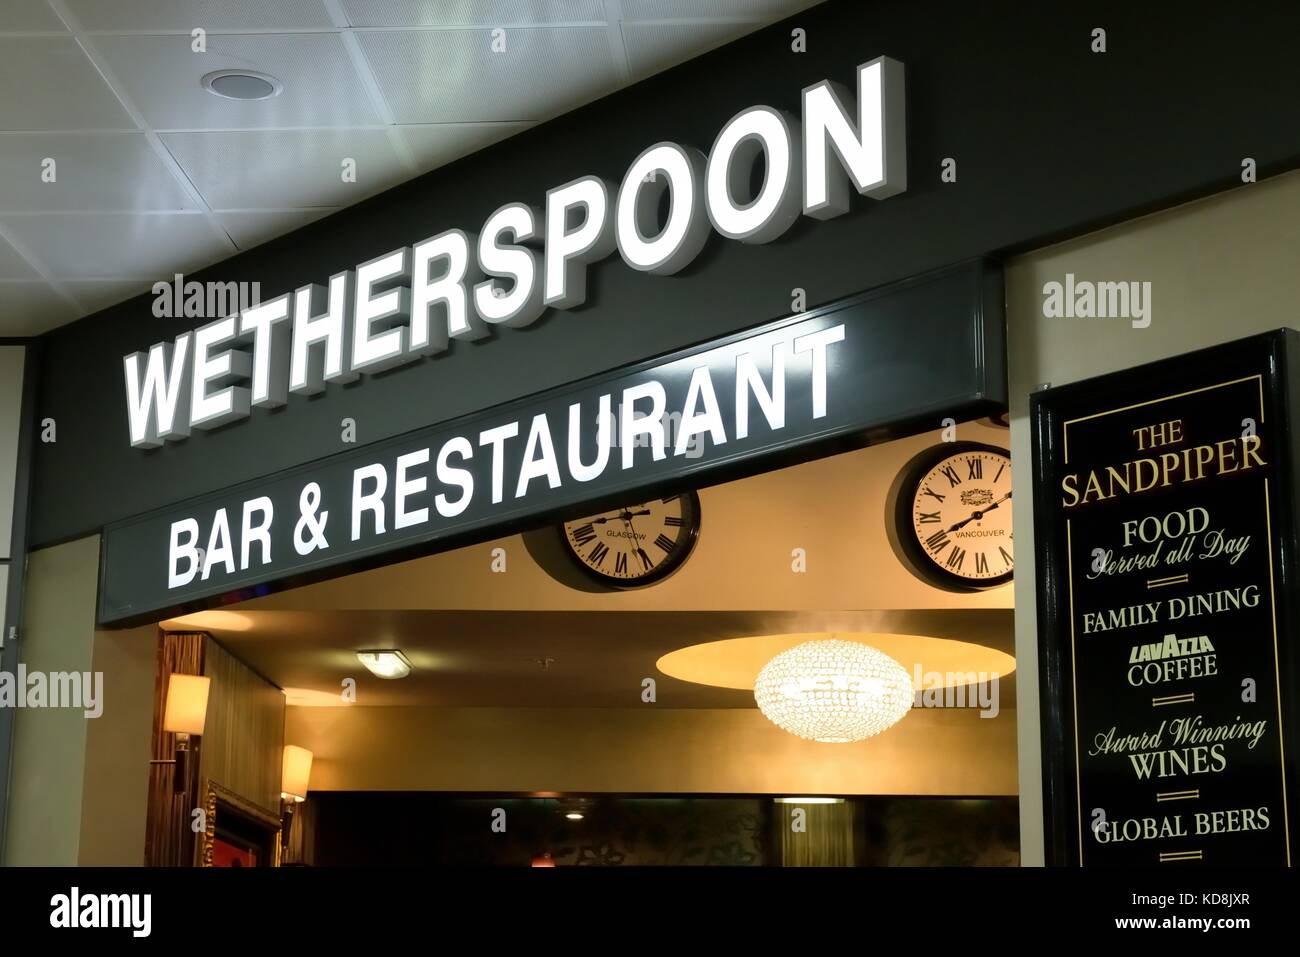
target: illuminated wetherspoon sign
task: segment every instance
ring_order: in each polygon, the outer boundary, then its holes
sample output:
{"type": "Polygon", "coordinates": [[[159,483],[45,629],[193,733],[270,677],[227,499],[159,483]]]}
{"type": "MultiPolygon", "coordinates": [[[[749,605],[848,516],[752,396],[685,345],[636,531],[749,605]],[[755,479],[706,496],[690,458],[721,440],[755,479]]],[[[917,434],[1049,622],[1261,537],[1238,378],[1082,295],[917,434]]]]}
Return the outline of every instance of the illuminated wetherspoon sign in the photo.
{"type": "Polygon", "coordinates": [[[1293,474],[1286,378],[1298,339],[1275,334],[1045,392],[1034,398],[1037,474],[1048,477],[1036,488],[1045,738],[1049,831],[1055,862],[1096,866],[1293,864],[1296,821],[1286,754],[1300,747],[1295,724],[1294,596],[1285,585],[1294,574],[1293,474]]]}
{"type": "Polygon", "coordinates": [[[661,275],[675,274],[696,259],[712,230],[744,243],[767,243],[783,235],[803,215],[824,220],[847,212],[852,190],[878,200],[906,189],[904,78],[902,64],[882,56],[857,68],[857,95],[828,80],[802,91],[802,117],[764,105],[744,109],[724,125],[707,157],[696,148],[663,141],[641,152],[618,185],[591,174],[548,190],[543,209],[513,201],[492,212],[477,234],[455,228],[390,251],[329,278],[327,285],[308,285],[125,357],[124,370],[130,444],[145,449],[186,439],[194,429],[211,429],[248,417],[252,410],[286,406],[289,395],[304,395],[446,351],[451,341],[483,338],[495,326],[526,327],[550,309],[570,309],[585,302],[587,267],[617,251],[629,268],[661,275]],[[760,158],[766,170],[762,185],[754,194],[749,185],[760,158]],[[661,224],[660,205],[666,191],[668,212],[661,224]]]}
{"type": "Polygon", "coordinates": [[[588,512],[602,502],[642,501],[862,444],[867,438],[906,433],[949,414],[974,418],[1005,401],[1001,344],[1001,274],[973,263],[841,300],[689,348],[334,454],[109,525],[103,534],[99,621],[114,624],[157,619],[159,610],[181,610],[217,596],[243,596],[449,548],[588,512]],[[931,347],[941,337],[949,347],[931,347]]]}

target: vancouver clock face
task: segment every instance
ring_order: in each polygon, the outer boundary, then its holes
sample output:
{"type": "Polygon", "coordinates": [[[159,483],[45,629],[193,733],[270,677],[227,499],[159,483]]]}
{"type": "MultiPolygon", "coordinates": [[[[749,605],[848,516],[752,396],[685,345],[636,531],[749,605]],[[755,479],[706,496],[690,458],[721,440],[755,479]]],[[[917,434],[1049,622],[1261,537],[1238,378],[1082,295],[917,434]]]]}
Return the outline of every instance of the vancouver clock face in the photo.
{"type": "Polygon", "coordinates": [[[1014,569],[1011,499],[1012,491],[1010,458],[1005,450],[971,443],[953,444],[918,460],[900,495],[900,504],[909,503],[906,519],[900,513],[900,537],[910,538],[908,551],[913,567],[932,583],[963,590],[989,588],[1011,580],[1014,569]]]}
{"type": "Polygon", "coordinates": [[[661,581],[682,565],[693,549],[699,528],[700,512],[698,495],[691,493],[635,504],[565,523],[561,528],[562,538],[568,552],[589,577],[610,587],[635,588],[661,581]]]}

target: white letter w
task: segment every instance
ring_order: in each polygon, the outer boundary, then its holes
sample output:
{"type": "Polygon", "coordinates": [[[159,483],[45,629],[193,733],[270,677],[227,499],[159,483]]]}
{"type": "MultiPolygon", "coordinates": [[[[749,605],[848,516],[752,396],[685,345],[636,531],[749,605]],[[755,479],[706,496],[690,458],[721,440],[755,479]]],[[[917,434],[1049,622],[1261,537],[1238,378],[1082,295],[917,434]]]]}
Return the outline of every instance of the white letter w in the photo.
{"type": "Polygon", "coordinates": [[[189,435],[190,366],[188,352],[191,334],[187,332],[176,338],[174,347],[169,343],[157,343],[149,349],[142,382],[140,372],[140,363],[145,354],[138,352],[124,357],[124,365],[131,445],[140,448],[156,448],[165,440],[177,441],[189,435]]]}

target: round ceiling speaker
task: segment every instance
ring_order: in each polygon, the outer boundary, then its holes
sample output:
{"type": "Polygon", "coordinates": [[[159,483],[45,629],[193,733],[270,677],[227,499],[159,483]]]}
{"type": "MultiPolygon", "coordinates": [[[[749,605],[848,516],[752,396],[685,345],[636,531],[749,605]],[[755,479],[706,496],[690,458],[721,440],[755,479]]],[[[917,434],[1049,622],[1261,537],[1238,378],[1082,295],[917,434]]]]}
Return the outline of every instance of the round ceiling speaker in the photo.
{"type": "Polygon", "coordinates": [[[270,99],[283,91],[283,84],[277,78],[260,72],[243,70],[224,70],[207,74],[202,79],[202,84],[209,92],[226,99],[249,101],[270,99]]]}

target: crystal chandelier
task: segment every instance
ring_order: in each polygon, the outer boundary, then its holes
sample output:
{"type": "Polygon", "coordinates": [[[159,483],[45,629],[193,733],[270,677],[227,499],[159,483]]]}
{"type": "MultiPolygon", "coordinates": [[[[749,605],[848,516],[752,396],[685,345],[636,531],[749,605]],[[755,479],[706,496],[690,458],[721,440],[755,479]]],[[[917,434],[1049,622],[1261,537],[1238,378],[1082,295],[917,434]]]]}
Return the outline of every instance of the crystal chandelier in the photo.
{"type": "Polygon", "coordinates": [[[822,742],[846,743],[877,735],[902,719],[913,704],[914,692],[911,677],[897,661],[876,649],[857,642],[832,639],[809,641],[774,656],[760,671],[753,690],[760,711],[777,726],[802,738],[822,742]]]}

